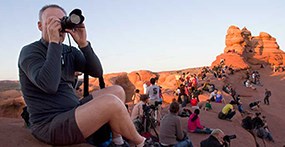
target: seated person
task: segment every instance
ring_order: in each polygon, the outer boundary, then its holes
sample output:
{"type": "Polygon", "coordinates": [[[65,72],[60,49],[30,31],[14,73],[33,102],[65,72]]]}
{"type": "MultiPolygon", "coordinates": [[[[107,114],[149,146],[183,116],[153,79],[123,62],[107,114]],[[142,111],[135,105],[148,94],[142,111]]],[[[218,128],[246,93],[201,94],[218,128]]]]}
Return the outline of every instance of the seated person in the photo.
{"type": "Polygon", "coordinates": [[[256,102],[251,102],[249,105],[250,109],[253,110],[258,110],[259,106],[260,108],[260,102],[262,101],[254,101],[256,102]]]}
{"type": "Polygon", "coordinates": [[[218,118],[222,119],[231,120],[231,119],[236,113],[234,109],[233,105],[237,103],[236,102],[232,100],[231,102],[230,100],[230,103],[225,105],[220,113],[219,112],[218,118]]]}
{"type": "Polygon", "coordinates": [[[215,102],[219,103],[223,103],[221,102],[225,103],[225,101],[221,93],[221,91],[218,91],[216,95],[216,97],[215,102]]]}
{"type": "Polygon", "coordinates": [[[230,87],[231,89],[230,84],[227,84],[223,86],[222,90],[227,93],[230,94],[231,90],[230,91],[230,87]]]}
{"type": "Polygon", "coordinates": [[[194,111],[195,112],[191,114],[188,120],[188,131],[194,133],[201,133],[210,134],[212,131],[212,129],[207,128],[203,126],[200,124],[200,120],[199,115],[200,111],[199,109],[195,109],[194,111]]]}
{"type": "Polygon", "coordinates": [[[198,101],[197,98],[193,97],[190,102],[191,103],[191,107],[194,108],[198,108],[198,109],[200,108],[196,105],[198,105],[198,101]]]}
{"type": "Polygon", "coordinates": [[[186,95],[181,95],[180,99],[181,97],[181,105],[182,107],[186,107],[188,100],[188,96],[186,95]]]}
{"type": "Polygon", "coordinates": [[[19,72],[19,80],[21,85],[21,89],[30,117],[29,119],[32,135],[39,140],[53,146],[65,146],[87,142],[97,146],[108,141],[113,140],[114,145],[127,145],[122,138],[124,137],[137,146],[140,147],[144,146],[145,138],[136,131],[128,112],[124,104],[126,95],[124,89],[118,85],[91,92],[89,96],[87,96],[81,100],[77,97],[73,86],[75,81],[75,71],[87,73],[90,76],[99,78],[103,77],[103,69],[99,59],[92,48],[91,44],[87,39],[86,27],[84,23],[73,29],[65,29],[61,24],[61,19],[66,16],[65,10],[61,7],[54,4],[42,6],[39,13],[38,28],[41,32],[41,39],[23,47],[19,56],[18,64],[19,72]],[[68,46],[63,43],[67,34],[70,34],[79,49],[72,46],[68,46]],[[112,132],[112,139],[110,137],[112,132]]]}
{"type": "Polygon", "coordinates": [[[205,111],[212,110],[212,106],[210,102],[212,101],[208,100],[207,99],[204,109],[205,111]]]}
{"type": "Polygon", "coordinates": [[[223,138],[224,138],[225,135],[224,134],[222,130],[218,129],[214,129],[211,134],[208,138],[200,142],[200,147],[220,147],[227,146],[227,145],[223,138]]]}
{"type": "Polygon", "coordinates": [[[140,95],[140,100],[134,107],[131,114],[131,119],[134,120],[138,118],[142,118],[144,112],[143,109],[143,105],[144,105],[148,104],[149,96],[145,94],[141,94],[143,95],[140,95]]]}
{"type": "Polygon", "coordinates": [[[215,91],[211,92],[209,99],[209,100],[214,101],[215,101],[217,93],[217,90],[213,90],[215,91]]]}
{"type": "Polygon", "coordinates": [[[245,87],[250,88],[254,90],[256,89],[252,84],[252,83],[248,78],[245,82],[245,87]]]}
{"type": "Polygon", "coordinates": [[[139,94],[140,90],[138,89],[136,89],[135,92],[132,97],[133,104],[137,104],[140,100],[140,92],[139,94]]]}
{"type": "Polygon", "coordinates": [[[214,91],[215,87],[215,85],[214,84],[210,84],[208,80],[207,82],[205,82],[202,86],[202,90],[210,92],[210,93],[214,91]]]}
{"type": "Polygon", "coordinates": [[[169,113],[165,115],[161,121],[160,128],[160,141],[161,145],[166,146],[178,146],[189,147],[193,147],[192,143],[188,138],[186,132],[183,131],[180,119],[177,115],[177,114],[179,111],[179,104],[176,102],[172,102],[170,105],[169,109],[169,113]]]}

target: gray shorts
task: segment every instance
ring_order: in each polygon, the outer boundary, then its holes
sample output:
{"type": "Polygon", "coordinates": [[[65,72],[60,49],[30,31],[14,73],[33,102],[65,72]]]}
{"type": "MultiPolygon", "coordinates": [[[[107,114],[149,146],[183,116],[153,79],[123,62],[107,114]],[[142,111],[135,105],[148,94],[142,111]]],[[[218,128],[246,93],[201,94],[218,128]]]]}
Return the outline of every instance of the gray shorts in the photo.
{"type": "MultiPolygon", "coordinates": [[[[111,130],[110,125],[106,124],[101,127],[95,132],[86,138],[84,138],[84,137],[77,125],[77,124],[75,120],[75,110],[77,107],[73,108],[73,109],[66,112],[60,114],[55,117],[49,122],[45,124],[41,124],[40,126],[36,126],[36,129],[32,129],[33,131],[33,135],[39,140],[48,144],[57,145],[67,145],[85,143],[96,145],[103,143],[111,138],[111,130]]],[[[92,95],[90,95],[80,100],[80,105],[82,105],[93,99],[92,95]]]]}
{"type": "Polygon", "coordinates": [[[75,119],[75,110],[76,108],[72,109],[72,110],[62,113],[53,118],[52,121],[44,125],[41,125],[41,127],[37,127],[33,132],[32,134],[39,140],[48,144],[57,145],[67,145],[74,144],[85,143],[86,141],[83,135],[78,127],[76,122],[75,119]]]}

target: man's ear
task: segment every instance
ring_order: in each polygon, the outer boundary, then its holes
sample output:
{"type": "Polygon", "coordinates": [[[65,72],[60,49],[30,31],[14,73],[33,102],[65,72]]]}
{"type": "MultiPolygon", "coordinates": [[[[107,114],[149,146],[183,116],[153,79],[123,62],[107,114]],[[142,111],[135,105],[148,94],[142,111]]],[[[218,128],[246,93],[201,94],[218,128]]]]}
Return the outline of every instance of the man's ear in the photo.
{"type": "Polygon", "coordinates": [[[38,21],[38,28],[41,32],[42,30],[42,22],[40,21],[38,21]]]}

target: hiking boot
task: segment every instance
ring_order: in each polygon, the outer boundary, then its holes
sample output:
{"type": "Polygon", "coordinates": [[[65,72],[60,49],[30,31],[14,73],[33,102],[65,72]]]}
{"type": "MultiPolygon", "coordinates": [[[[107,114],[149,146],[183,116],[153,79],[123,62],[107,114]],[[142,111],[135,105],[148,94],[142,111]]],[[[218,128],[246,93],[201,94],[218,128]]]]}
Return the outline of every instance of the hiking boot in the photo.
{"type": "Polygon", "coordinates": [[[124,141],[124,144],[120,145],[116,145],[114,142],[110,142],[112,143],[107,147],[129,147],[131,146],[127,143],[129,142],[124,141]]]}

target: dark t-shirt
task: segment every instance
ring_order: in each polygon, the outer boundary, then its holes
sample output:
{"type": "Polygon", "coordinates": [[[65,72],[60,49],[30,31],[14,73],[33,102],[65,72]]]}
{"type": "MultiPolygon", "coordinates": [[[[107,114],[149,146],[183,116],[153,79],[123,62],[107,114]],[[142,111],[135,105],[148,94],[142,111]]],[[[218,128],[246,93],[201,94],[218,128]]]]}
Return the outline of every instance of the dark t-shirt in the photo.
{"type": "Polygon", "coordinates": [[[270,97],[271,95],[271,91],[266,91],[265,93],[265,97],[270,97]]]}
{"type": "Polygon", "coordinates": [[[74,71],[81,71],[95,77],[102,76],[103,73],[101,64],[98,58],[92,50],[90,43],[85,47],[79,50],[74,47],[70,47],[66,45],[53,43],[48,43],[41,39],[22,48],[18,62],[20,83],[23,96],[28,108],[28,112],[30,113],[30,121],[33,128],[34,123],[39,125],[51,121],[56,115],[70,110],[79,105],[79,100],[75,93],[73,86],[75,80],[74,71]]]}
{"type": "Polygon", "coordinates": [[[260,117],[256,117],[252,119],[253,127],[253,128],[257,128],[257,129],[264,126],[264,123],[260,117]]]}
{"type": "Polygon", "coordinates": [[[248,130],[252,130],[253,128],[253,122],[250,116],[248,116],[242,120],[242,127],[248,130]]]}

